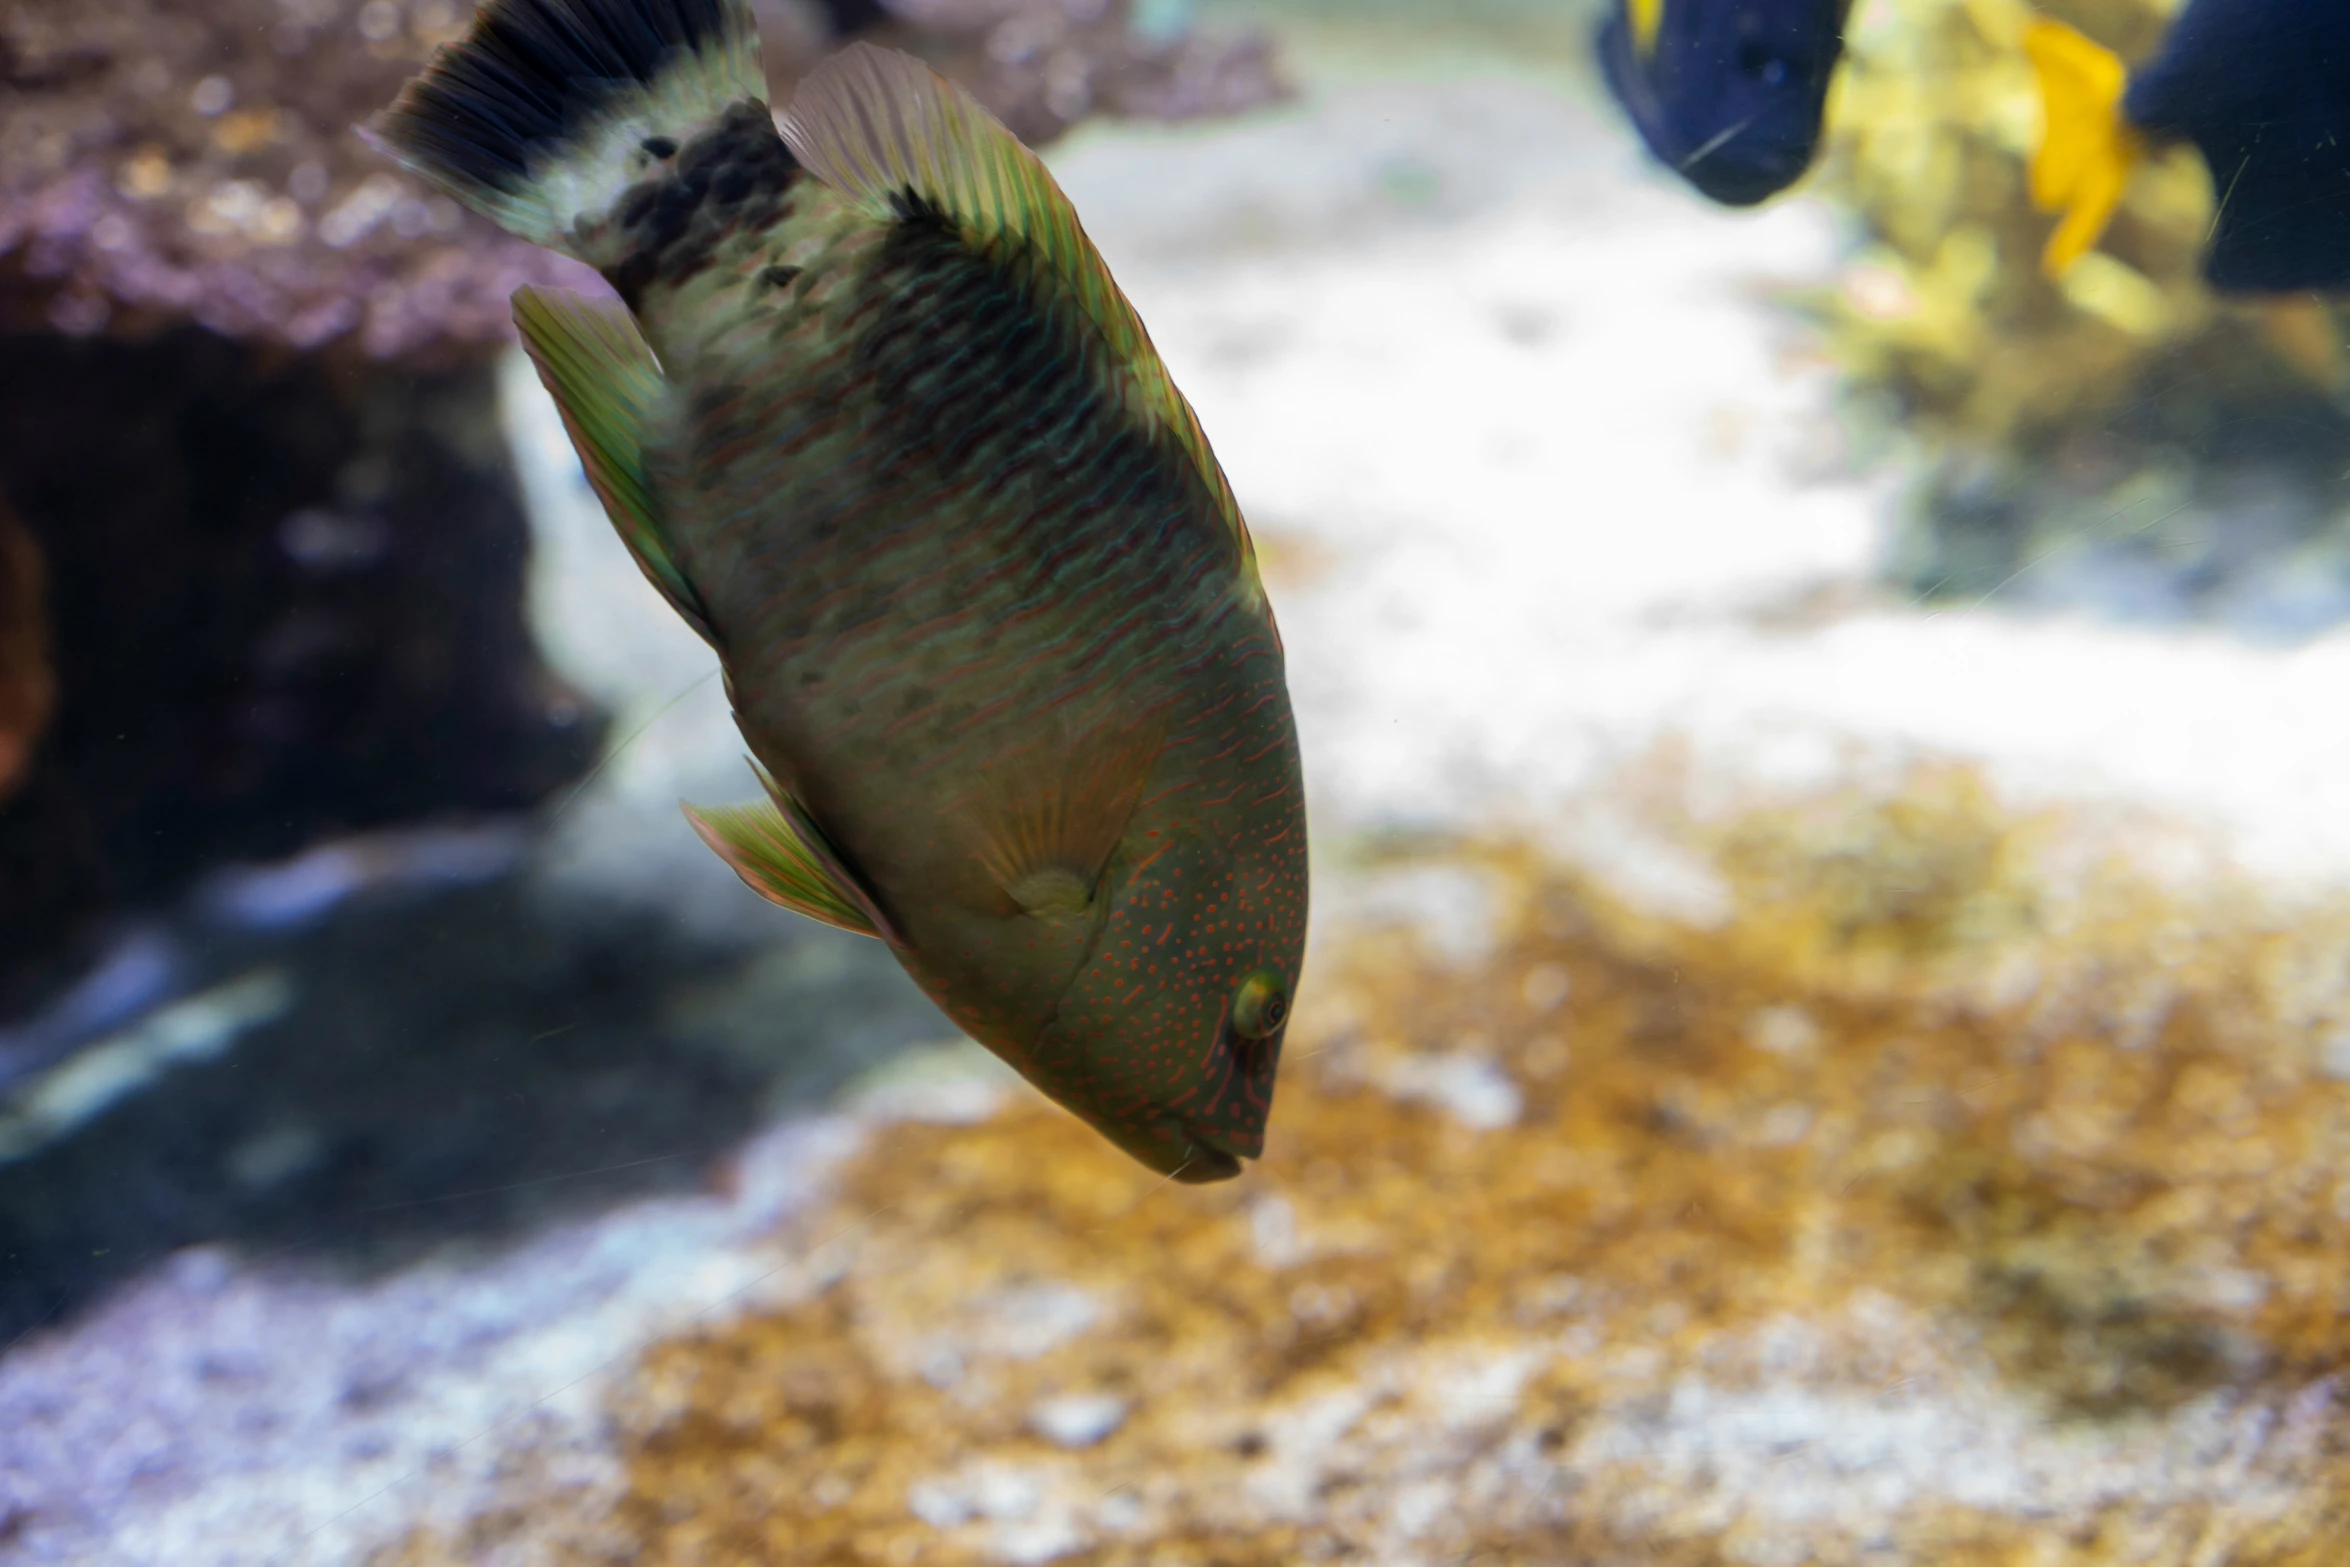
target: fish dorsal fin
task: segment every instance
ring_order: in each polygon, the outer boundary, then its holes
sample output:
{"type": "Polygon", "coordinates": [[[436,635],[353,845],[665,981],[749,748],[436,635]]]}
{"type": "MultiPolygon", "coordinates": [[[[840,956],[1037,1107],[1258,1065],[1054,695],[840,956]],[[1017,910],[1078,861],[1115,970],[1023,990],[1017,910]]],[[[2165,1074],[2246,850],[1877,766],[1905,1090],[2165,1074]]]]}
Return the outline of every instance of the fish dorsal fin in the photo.
{"type": "Polygon", "coordinates": [[[1091,904],[1102,873],[1125,833],[1166,740],[1164,721],[1148,719],[1071,736],[1063,725],[1048,724],[1035,748],[985,767],[959,812],[978,864],[991,884],[1020,912],[1046,919],[1083,913],[1091,904]]]}
{"type": "Polygon", "coordinates": [[[895,940],[894,932],[872,896],[847,869],[805,809],[760,768],[759,775],[769,794],[768,801],[742,806],[714,807],[681,806],[696,833],[754,892],[776,904],[852,933],[895,940]]]}
{"type": "Polygon", "coordinates": [[[675,559],[645,473],[645,434],[667,389],[660,367],[623,305],[525,285],[513,295],[513,313],[525,347],[556,404],[588,478],[613,525],[647,577],[704,640],[716,644],[707,613],[675,559]]]}
{"type": "Polygon", "coordinates": [[[1244,579],[1260,597],[1253,545],[1224,475],[1188,402],[1177,389],[1138,317],[1080,224],[1076,211],[1040,160],[969,94],[903,53],[857,42],[829,57],[798,88],[780,129],[796,158],[823,182],[861,205],[877,220],[906,217],[913,209],[908,197],[944,215],[973,247],[990,255],[1021,247],[1042,266],[1103,336],[1123,376],[1127,407],[1153,431],[1165,431],[1194,465],[1237,544],[1244,579]]]}
{"type": "Polygon", "coordinates": [[[2043,211],[2061,211],[2063,216],[2046,244],[2041,264],[2047,277],[2058,278],[2097,242],[2120,201],[2142,148],[2142,138],[2121,113],[2128,72],[2117,56],[2068,25],[2037,16],[2026,26],[2023,42],[2038,81],[2044,117],[2041,139],[2030,164],[2029,185],[2032,201],[2043,211]]]}
{"type": "Polygon", "coordinates": [[[1662,23],[1665,0],[1624,0],[1626,17],[1638,58],[1644,63],[1653,60],[1662,23]]]}

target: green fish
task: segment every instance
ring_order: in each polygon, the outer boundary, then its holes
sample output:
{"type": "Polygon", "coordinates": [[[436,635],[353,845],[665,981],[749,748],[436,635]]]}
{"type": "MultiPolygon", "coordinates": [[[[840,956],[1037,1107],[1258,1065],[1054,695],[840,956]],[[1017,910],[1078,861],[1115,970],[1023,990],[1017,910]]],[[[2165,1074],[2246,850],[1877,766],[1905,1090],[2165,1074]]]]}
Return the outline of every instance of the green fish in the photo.
{"type": "Polygon", "coordinates": [[[438,187],[518,234],[594,265],[623,303],[523,289],[516,321],[612,522],[646,575],[716,652],[767,798],[755,806],[686,810],[696,831],[757,892],[781,906],[883,941],[952,1021],[1148,1167],[1189,1183],[1227,1178],[1260,1152],[1304,944],[1309,878],[1300,760],[1279,638],[1240,511],[1196,419],[1061,191],[1039,161],[969,96],[905,55],[855,44],[803,82],[780,128],[768,109],[746,0],[490,0],[377,122],[375,144],[438,187]]]}

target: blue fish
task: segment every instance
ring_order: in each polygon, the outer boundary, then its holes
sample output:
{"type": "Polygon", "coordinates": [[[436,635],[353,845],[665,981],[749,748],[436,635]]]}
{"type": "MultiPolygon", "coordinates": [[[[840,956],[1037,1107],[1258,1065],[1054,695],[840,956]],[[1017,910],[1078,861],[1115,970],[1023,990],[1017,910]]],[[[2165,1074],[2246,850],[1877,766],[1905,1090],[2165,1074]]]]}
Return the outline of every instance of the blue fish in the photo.
{"type": "Polygon", "coordinates": [[[1617,0],[1597,38],[1608,87],[1630,115],[1650,151],[1712,200],[1730,206],[1752,206],[1788,187],[1806,171],[1818,150],[1827,89],[1840,53],[1849,0],[1617,0]]]}
{"type": "Polygon", "coordinates": [[[2337,288],[2350,282],[2350,0],[2189,0],[2154,57],[2131,71],[2106,49],[2059,22],[2036,20],[2025,39],[2040,81],[2047,122],[2031,171],[2034,198],[2046,209],[2065,213],[2043,256],[2045,269],[2058,276],[2096,242],[2121,197],[2134,164],[2148,143],[2194,143],[2209,168],[2218,205],[2203,269],[2215,290],[2262,293],[2337,288]]]}

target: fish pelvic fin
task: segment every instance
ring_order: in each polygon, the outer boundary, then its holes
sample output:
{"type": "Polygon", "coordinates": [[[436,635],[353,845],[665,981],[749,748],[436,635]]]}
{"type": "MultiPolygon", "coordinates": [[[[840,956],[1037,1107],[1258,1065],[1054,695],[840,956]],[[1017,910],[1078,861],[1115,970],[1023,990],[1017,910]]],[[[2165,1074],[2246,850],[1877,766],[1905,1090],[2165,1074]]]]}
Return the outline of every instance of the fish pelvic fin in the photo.
{"type": "Polygon", "coordinates": [[[677,561],[645,472],[645,435],[667,390],[660,366],[626,310],[618,304],[525,285],[513,296],[513,313],[523,344],[559,411],[586,474],[616,530],[647,577],[682,618],[715,647],[716,640],[706,608],[677,561]]]}
{"type": "Polygon", "coordinates": [[[745,99],[764,103],[766,91],[750,0],[486,0],[461,40],[442,48],[362,136],[433,185],[512,232],[571,255],[579,221],[599,214],[693,134],[745,99]]]}
{"type": "Polygon", "coordinates": [[[976,858],[987,879],[1021,912],[1044,919],[1081,913],[1091,906],[1100,878],[1129,827],[1150,774],[1167,742],[1164,721],[1150,717],[1134,724],[1071,735],[1061,724],[1047,724],[1036,748],[984,768],[959,811],[976,858]]]}
{"type": "Polygon", "coordinates": [[[1041,161],[969,94],[905,54],[857,42],[828,58],[799,85],[780,130],[802,167],[885,223],[931,213],[948,221],[977,252],[1008,259],[1024,255],[1092,324],[1109,351],[1120,396],[1145,429],[1169,437],[1198,473],[1235,542],[1243,583],[1262,601],[1254,548],[1228,482],[1189,403],[1175,386],[1142,323],[1082,227],[1074,208],[1041,161]]]}
{"type": "Polygon", "coordinates": [[[799,804],[759,768],[769,800],[745,806],[701,807],[681,802],[681,808],[697,834],[756,894],[778,905],[852,933],[895,941],[895,934],[873,898],[846,869],[833,847],[799,804]]]}
{"type": "Polygon", "coordinates": [[[2023,42],[2039,85],[2044,117],[2042,136],[2029,168],[2029,190],[2039,209],[2062,214],[2042,253],[2042,271],[2052,279],[2060,277],[2099,240],[2119,202],[2144,145],[2141,135],[2121,114],[2128,72],[2116,55],[2067,25],[2037,16],[2027,25],[2023,42]]]}
{"type": "Polygon", "coordinates": [[[1624,0],[1625,16],[1637,56],[1643,63],[1653,60],[1662,24],[1665,0],[1624,0]]]}

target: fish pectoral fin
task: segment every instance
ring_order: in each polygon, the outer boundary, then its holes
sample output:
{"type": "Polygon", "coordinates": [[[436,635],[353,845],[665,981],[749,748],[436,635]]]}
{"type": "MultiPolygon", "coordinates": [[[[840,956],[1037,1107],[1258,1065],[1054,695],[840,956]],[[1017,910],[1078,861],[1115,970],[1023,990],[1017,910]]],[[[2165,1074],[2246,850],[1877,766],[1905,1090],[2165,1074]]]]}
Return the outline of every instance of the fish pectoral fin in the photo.
{"type": "Polygon", "coordinates": [[[831,55],[800,84],[780,128],[795,157],[821,181],[862,206],[877,222],[943,218],[974,250],[1036,265],[1062,299],[1073,303],[1099,334],[1117,371],[1121,399],[1149,432],[1169,437],[1203,482],[1236,544],[1243,582],[1262,600],[1252,544],[1230,488],[1191,407],[1177,389],[1139,318],[1085,232],[1071,203],[1040,160],[968,93],[908,55],[857,42],[831,55]]]}
{"type": "Polygon", "coordinates": [[[1005,889],[1025,913],[1040,918],[1053,918],[1084,913],[1092,904],[1094,878],[1062,865],[1049,865],[1027,874],[1005,889]]]}
{"type": "Polygon", "coordinates": [[[1045,920],[1080,915],[1092,907],[1101,875],[1125,834],[1166,740],[1163,722],[1145,721],[1072,735],[1056,724],[1042,743],[1018,757],[989,766],[966,797],[960,813],[973,852],[989,884],[1019,912],[1045,920]]]}
{"type": "Polygon", "coordinates": [[[2043,133],[2028,170],[2030,195],[2040,210],[2063,213],[2043,252],[2042,269],[2049,278],[2059,277],[2097,242],[2118,205],[2142,148],[2142,138],[2121,112],[2128,72],[2116,55],[2065,24],[2037,16],[2027,26],[2023,41],[2039,85],[2044,115],[2043,133]]]}
{"type": "Polygon", "coordinates": [[[645,434],[667,389],[660,367],[623,305],[525,285],[513,295],[513,315],[524,345],[560,413],[587,476],[615,528],[648,579],[705,641],[716,644],[707,612],[678,564],[645,473],[645,434]]]}
{"type": "Polygon", "coordinates": [[[848,871],[802,807],[767,779],[770,800],[745,806],[703,807],[680,803],[696,834],[756,893],[774,903],[846,931],[891,940],[890,928],[873,898],[848,871]]]}

